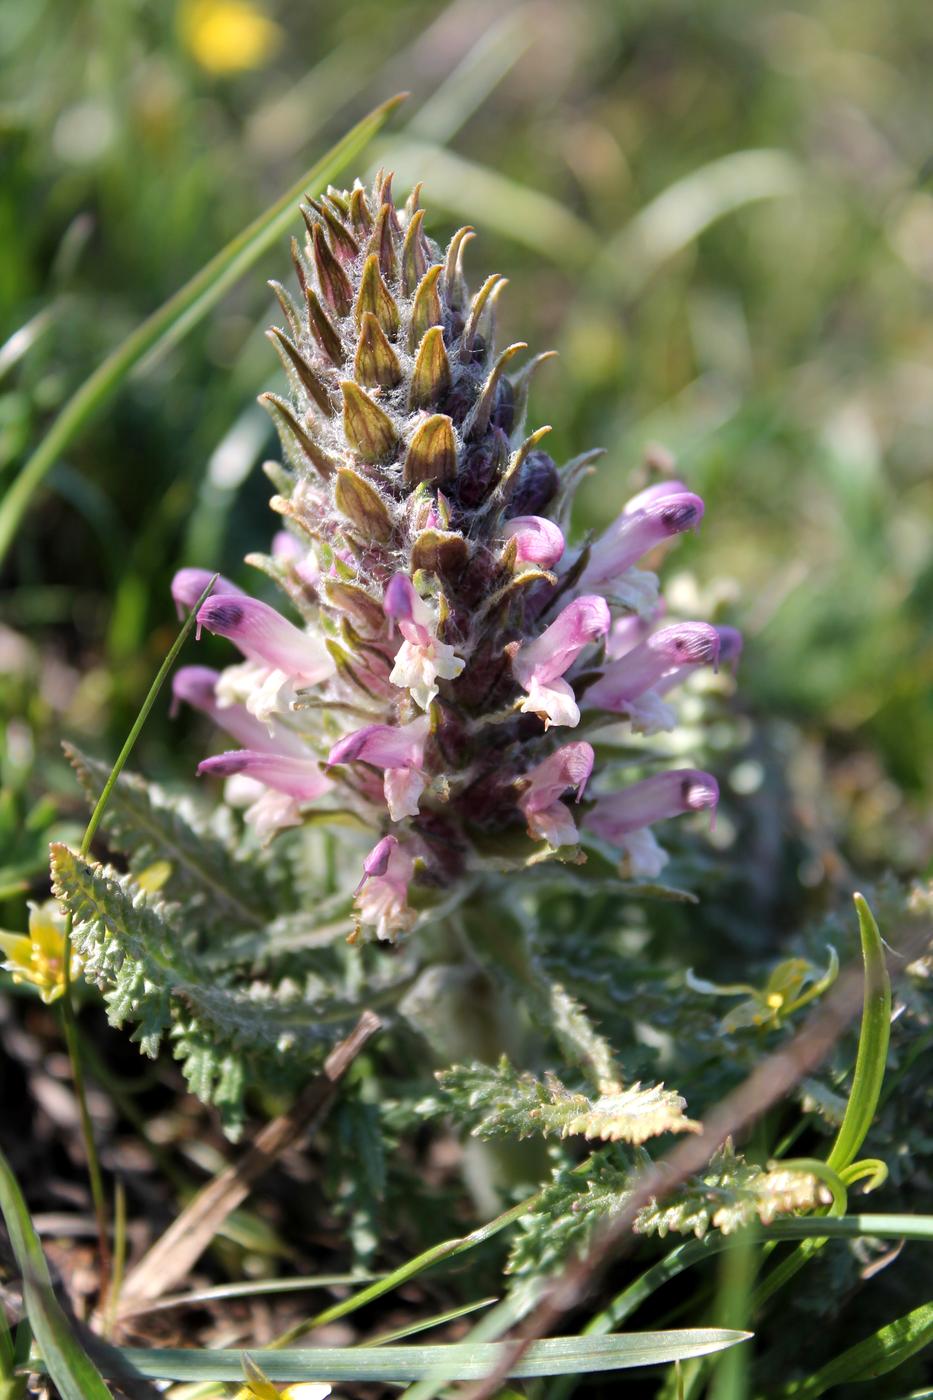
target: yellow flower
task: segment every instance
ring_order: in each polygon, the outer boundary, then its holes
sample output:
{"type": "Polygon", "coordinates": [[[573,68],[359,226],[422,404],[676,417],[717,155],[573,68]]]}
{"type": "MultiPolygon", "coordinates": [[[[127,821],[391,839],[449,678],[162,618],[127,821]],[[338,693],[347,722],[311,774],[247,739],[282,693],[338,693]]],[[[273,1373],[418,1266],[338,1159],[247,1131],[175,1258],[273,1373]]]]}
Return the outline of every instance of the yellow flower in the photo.
{"type": "Polygon", "coordinates": [[[288,1385],[281,1391],[273,1384],[248,1354],[244,1354],[241,1361],[247,1382],[245,1393],[252,1400],[326,1400],[332,1389],[329,1384],[321,1382],[300,1382],[288,1385]]]}
{"type": "Polygon", "coordinates": [[[720,985],[697,978],[689,970],[686,977],[687,985],[694,990],[708,995],[727,996],[743,995],[747,998],[734,1006],[720,1021],[720,1029],[724,1034],[746,1027],[766,1027],[770,1029],[783,1024],[786,1019],[828,989],[838,974],[839,963],[835,949],[829,947],[829,966],[823,973],[804,958],[791,958],[782,962],[772,971],[763,989],[746,984],[720,985]]]}
{"type": "MultiPolygon", "coordinates": [[[[40,905],[29,904],[29,934],[0,933],[0,951],[7,956],[2,966],[11,973],[14,983],[28,983],[37,987],[43,1002],[50,1004],[60,997],[64,990],[64,944],[65,916],[54,901],[48,901],[40,905]]],[[[71,978],[75,978],[80,973],[80,959],[73,953],[71,963],[71,978]]]]}
{"type": "Polygon", "coordinates": [[[281,28],[250,0],[181,0],[178,16],[178,27],[182,41],[200,66],[212,74],[234,73],[262,66],[279,46],[282,36],[281,28]]]}

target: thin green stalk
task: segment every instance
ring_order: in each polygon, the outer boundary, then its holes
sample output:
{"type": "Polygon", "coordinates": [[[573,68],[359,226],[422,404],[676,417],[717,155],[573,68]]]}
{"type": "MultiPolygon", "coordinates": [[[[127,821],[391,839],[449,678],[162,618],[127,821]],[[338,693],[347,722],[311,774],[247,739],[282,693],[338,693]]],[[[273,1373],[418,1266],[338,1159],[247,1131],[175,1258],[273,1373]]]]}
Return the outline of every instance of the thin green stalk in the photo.
{"type": "MultiPolygon", "coordinates": [[[[826,1170],[838,1180],[851,1167],[871,1127],[881,1096],[889,1047],[892,997],[890,981],[880,932],[871,910],[861,893],[853,896],[858,917],[865,978],[862,1018],[852,1086],[843,1119],[826,1162],[826,1170]]],[[[757,1313],[823,1246],[825,1238],[809,1238],[780,1263],[756,1289],[752,1303],[753,1311],[757,1313]]],[[[834,1189],[834,1202],[829,1214],[842,1215],[846,1208],[845,1201],[840,1202],[834,1189]]]]}
{"type": "Polygon", "coordinates": [[[189,331],[279,236],[286,230],[293,217],[293,204],[309,191],[319,193],[336,174],[362,151],[404,97],[397,95],[368,114],[270,208],[238,234],[196,274],[122,342],[72,395],[8,490],[0,506],[0,563],[5,558],[33,495],[63,452],[149,353],[175,341],[189,331]]]}
{"type": "MultiPolygon", "coordinates": [[[[73,917],[69,910],[65,923],[62,972],[63,994],[61,1001],[63,1028],[78,1106],[98,1235],[100,1262],[100,1302],[103,1307],[108,1297],[111,1265],[108,1208],[92,1121],[88,1106],[75,1011],[72,999],[72,981],[71,974],[73,917]]],[[[158,695],[195,623],[197,612],[213,588],[218,575],[214,575],[189,615],[160,667],[91,815],[80,845],[80,856],[86,856],[99,826],[108,800],[158,695]]]]}

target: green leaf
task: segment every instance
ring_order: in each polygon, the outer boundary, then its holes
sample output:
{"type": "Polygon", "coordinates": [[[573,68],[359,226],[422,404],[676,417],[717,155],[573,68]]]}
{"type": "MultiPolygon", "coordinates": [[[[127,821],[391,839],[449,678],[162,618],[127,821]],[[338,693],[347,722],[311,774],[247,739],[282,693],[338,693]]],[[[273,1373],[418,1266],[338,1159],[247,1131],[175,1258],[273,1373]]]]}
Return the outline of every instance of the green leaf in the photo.
{"type": "Polygon", "coordinates": [[[22,1276],[26,1310],[45,1365],[63,1400],[110,1400],[110,1394],[98,1370],[77,1341],[54,1294],[45,1258],[19,1186],[4,1156],[0,1151],[0,1206],[18,1268],[22,1276]]]}
{"type": "Polygon", "coordinates": [[[527,1073],[519,1074],[504,1055],[496,1068],[477,1062],[469,1066],[455,1066],[436,1075],[443,1094],[449,1097],[454,1113],[472,1124],[472,1135],[482,1138],[505,1136],[582,1136],[588,1139],[638,1144],[666,1132],[694,1131],[699,1127],[684,1115],[685,1101],[675,1092],[658,1085],[643,1088],[639,1083],[626,1088],[617,1087],[592,1099],[569,1090],[552,1074],[542,1081],[527,1073]]]}
{"type": "MultiPolygon", "coordinates": [[[[386,1382],[413,1380],[442,1371],[449,1379],[481,1379],[494,1369],[502,1357],[502,1343],[468,1343],[444,1345],[253,1350],[251,1357],[271,1382],[374,1380],[386,1382]]],[[[720,1351],[747,1339],[751,1334],[727,1329],[702,1328],[636,1333],[598,1338],[560,1337],[534,1342],[509,1373],[515,1378],[609,1371],[661,1364],[720,1351]]],[[[122,1359],[145,1377],[179,1381],[236,1381],[242,1379],[242,1352],[228,1349],[212,1350],[120,1348],[122,1359]]],[[[86,1400],[97,1400],[97,1392],[89,1392],[86,1400]]]]}
{"type": "MultiPolygon", "coordinates": [[[[195,903],[200,924],[221,922],[229,935],[235,927],[254,928],[265,921],[266,913],[273,905],[273,896],[256,865],[237,859],[231,845],[197,819],[191,801],[176,799],[134,774],[122,773],[110,791],[102,823],[118,848],[131,856],[131,867],[137,871],[159,860],[167,860],[173,869],[164,890],[174,901],[195,903]]],[[[64,749],[90,802],[96,801],[109,775],[109,767],[66,744],[64,749]]]]}
{"type": "Polygon", "coordinates": [[[928,1302],[881,1328],[869,1337],[844,1352],[805,1380],[784,1387],[779,1394],[796,1400],[813,1400],[832,1387],[850,1382],[861,1381],[888,1374],[933,1341],[933,1302],[928,1302]]]}
{"type": "Polygon", "coordinates": [[[295,202],[305,194],[319,195],[347,164],[355,160],[403,98],[397,96],[380,105],[358,123],[308,171],[284,195],[219,251],[199,272],[122,342],[73,394],[0,503],[0,562],[5,557],[32,497],[62,453],[88,423],[114,396],[133,369],[146,357],[176,342],[204,317],[223,295],[290,226],[295,202]]]}
{"type": "Polygon", "coordinates": [[[854,1161],[872,1124],[880,1097],[886,1065],[890,1035],[891,1013],[891,987],[880,932],[868,904],[860,894],[854,894],[854,900],[858,916],[865,975],[864,1004],[852,1089],[841,1126],[827,1160],[827,1166],[839,1173],[854,1161]]]}

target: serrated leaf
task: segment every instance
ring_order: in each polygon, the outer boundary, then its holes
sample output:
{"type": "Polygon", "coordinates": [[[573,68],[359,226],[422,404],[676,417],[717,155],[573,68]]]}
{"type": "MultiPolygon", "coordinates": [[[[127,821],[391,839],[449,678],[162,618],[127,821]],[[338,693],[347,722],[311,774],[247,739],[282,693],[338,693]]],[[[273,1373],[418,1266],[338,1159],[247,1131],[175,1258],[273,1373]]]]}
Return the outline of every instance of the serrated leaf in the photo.
{"type": "Polygon", "coordinates": [[[360,1004],[324,994],[316,982],[313,996],[293,982],[275,989],[262,983],[246,989],[225,985],[212,967],[201,967],[173,922],[173,910],[148,898],[132,880],[81,857],[59,842],[51,847],[53,886],[56,897],[73,913],[75,947],[82,953],[85,975],[102,987],[112,1025],[136,1021],[135,1036],[145,1054],[155,1055],[166,1032],[171,1034],[174,1052],[192,1091],[221,1110],[228,1125],[238,1122],[244,1078],[244,1061],[267,1060],[294,1075],[332,1041],[335,1027],[357,1019],[360,1004]]]}
{"type": "Polygon", "coordinates": [[[820,1181],[807,1171],[777,1165],[767,1168],[748,1162],[727,1142],[705,1170],[663,1203],[652,1204],[640,1212],[633,1227],[636,1232],[663,1236],[672,1231],[702,1238],[711,1226],[728,1235],[756,1221],[770,1224],[777,1216],[824,1205],[830,1199],[820,1181]]]}
{"type": "MultiPolygon", "coordinates": [[[[194,903],[200,925],[222,922],[229,933],[233,928],[254,928],[264,923],[274,905],[274,896],[259,867],[237,858],[233,848],[197,819],[191,802],[171,797],[162,788],[133,774],[122,773],[112,789],[102,823],[116,845],[129,856],[134,871],[164,859],[172,866],[167,890],[176,901],[194,903]]],[[[89,800],[94,803],[108,778],[109,768],[67,744],[64,749],[89,800]]]]}
{"type": "Polygon", "coordinates": [[[566,1137],[576,1135],[613,1142],[623,1141],[635,1145],[666,1132],[698,1131],[698,1125],[684,1115],[685,1102],[680,1095],[662,1085],[619,1087],[594,1099],[567,1089],[555,1076],[549,1074],[543,1082],[529,1073],[518,1074],[504,1056],[496,1067],[476,1063],[443,1071],[436,1076],[443,1092],[449,1097],[454,1113],[472,1122],[472,1135],[482,1138],[505,1136],[527,1137],[533,1135],[566,1137]]]}

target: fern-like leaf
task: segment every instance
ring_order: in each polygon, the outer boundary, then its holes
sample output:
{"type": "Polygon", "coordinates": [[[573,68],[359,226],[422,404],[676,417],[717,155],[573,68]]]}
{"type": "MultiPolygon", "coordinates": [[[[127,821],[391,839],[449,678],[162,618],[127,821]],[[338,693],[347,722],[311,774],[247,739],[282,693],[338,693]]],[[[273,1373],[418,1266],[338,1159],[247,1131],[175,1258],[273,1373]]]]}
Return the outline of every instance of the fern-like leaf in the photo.
{"type": "Polygon", "coordinates": [[[456,1066],[437,1075],[440,1087],[455,1115],[470,1125],[473,1135],[482,1138],[509,1136],[524,1138],[532,1135],[566,1137],[578,1135],[586,1138],[637,1145],[666,1132],[698,1131],[699,1125],[685,1116],[685,1102],[679,1094],[660,1085],[646,1087],[636,1084],[624,1089],[619,1086],[594,1098],[567,1089],[554,1075],[547,1075],[543,1081],[528,1073],[519,1074],[504,1056],[496,1068],[476,1062],[469,1066],[456,1066]]]}

